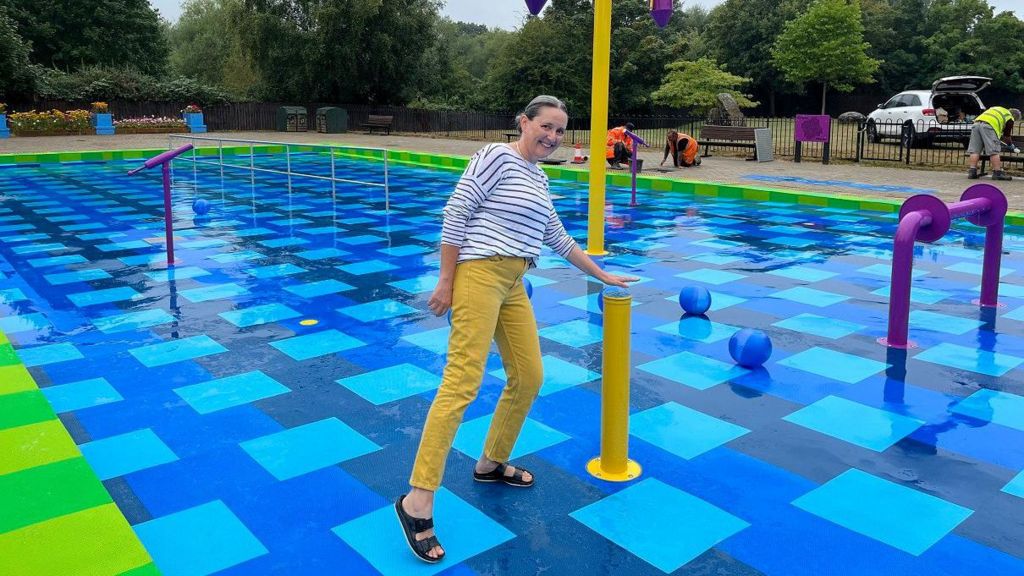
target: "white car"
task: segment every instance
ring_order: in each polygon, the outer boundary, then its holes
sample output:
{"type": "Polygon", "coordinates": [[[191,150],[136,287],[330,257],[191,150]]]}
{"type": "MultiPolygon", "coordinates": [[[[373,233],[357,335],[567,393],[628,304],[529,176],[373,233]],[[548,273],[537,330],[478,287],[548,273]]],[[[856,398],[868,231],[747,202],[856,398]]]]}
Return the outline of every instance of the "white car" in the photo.
{"type": "Polygon", "coordinates": [[[866,131],[871,142],[879,142],[884,138],[901,139],[905,146],[928,145],[934,142],[953,141],[967,145],[974,118],[986,109],[977,94],[991,83],[991,78],[975,76],[955,76],[938,79],[934,82],[931,90],[912,90],[899,93],[867,116],[866,131]]]}

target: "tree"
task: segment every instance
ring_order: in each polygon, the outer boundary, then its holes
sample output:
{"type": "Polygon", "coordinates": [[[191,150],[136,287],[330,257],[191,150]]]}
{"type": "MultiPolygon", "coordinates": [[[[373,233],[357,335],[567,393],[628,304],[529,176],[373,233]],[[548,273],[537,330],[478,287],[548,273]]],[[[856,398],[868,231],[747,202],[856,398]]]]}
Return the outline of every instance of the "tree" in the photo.
{"type": "Polygon", "coordinates": [[[173,74],[193,78],[210,85],[221,86],[237,98],[251,97],[259,93],[260,80],[251,57],[243,48],[239,30],[243,29],[244,8],[242,0],[188,0],[183,6],[183,12],[178,22],[168,29],[168,40],[170,45],[169,68],[173,74]]]}
{"type": "Polygon", "coordinates": [[[34,63],[66,70],[72,70],[91,65],[131,66],[145,72],[157,74],[165,70],[168,49],[158,16],[146,0],[52,0],[48,2],[38,2],[34,0],[0,0],[0,7],[6,7],[9,15],[16,23],[21,36],[31,44],[30,60],[34,63]]]}
{"type": "Polygon", "coordinates": [[[32,83],[32,78],[29,59],[29,46],[18,33],[14,22],[6,14],[4,10],[0,7],[0,99],[13,95],[24,94],[31,91],[32,83]]]}
{"type": "Polygon", "coordinates": [[[737,76],[723,70],[721,66],[706,57],[694,61],[677,61],[667,66],[668,73],[661,87],[651,95],[655,103],[681,108],[686,108],[701,115],[705,115],[718,104],[717,95],[724,92],[731,94],[740,107],[749,108],[759,104],[737,90],[739,86],[749,83],[750,79],[737,76]]]}
{"type": "Polygon", "coordinates": [[[822,103],[821,114],[825,113],[827,89],[830,85],[841,92],[850,92],[856,84],[874,82],[873,74],[878,70],[880,62],[867,56],[866,52],[869,46],[864,40],[859,0],[815,0],[803,15],[787,24],[783,32],[779,37],[772,52],[776,64],[787,80],[797,84],[814,81],[822,83],[822,103]]]}

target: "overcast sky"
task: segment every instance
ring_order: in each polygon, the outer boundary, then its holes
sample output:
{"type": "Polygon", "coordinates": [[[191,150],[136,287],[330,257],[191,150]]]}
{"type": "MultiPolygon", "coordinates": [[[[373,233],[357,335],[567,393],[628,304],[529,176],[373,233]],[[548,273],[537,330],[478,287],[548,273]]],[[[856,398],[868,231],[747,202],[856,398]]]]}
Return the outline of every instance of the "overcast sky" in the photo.
{"type": "MultiPolygon", "coordinates": [[[[485,24],[490,27],[497,27],[511,30],[517,27],[528,13],[524,0],[488,0],[484,3],[480,0],[448,0],[442,12],[454,20],[485,24]]],[[[150,0],[150,4],[157,8],[165,19],[175,23],[181,14],[181,0],[150,0]]],[[[1019,7],[1021,0],[988,0],[998,11],[1013,10],[1020,18],[1024,10],[1019,7]]],[[[684,6],[701,5],[711,8],[724,0],[685,0],[684,6]]]]}

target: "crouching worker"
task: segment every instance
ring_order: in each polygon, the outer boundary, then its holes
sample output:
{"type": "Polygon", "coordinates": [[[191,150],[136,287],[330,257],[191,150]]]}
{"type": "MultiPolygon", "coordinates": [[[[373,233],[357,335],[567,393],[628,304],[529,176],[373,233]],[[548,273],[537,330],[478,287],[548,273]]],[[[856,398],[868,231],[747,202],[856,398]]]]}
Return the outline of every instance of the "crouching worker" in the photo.
{"type": "Polygon", "coordinates": [[[690,135],[673,130],[669,130],[667,137],[663,158],[660,165],[664,165],[667,158],[671,156],[674,167],[688,167],[700,165],[701,161],[698,156],[699,146],[698,142],[690,135]]]}
{"type": "Polygon", "coordinates": [[[629,163],[632,157],[631,151],[632,141],[626,133],[627,130],[631,132],[635,130],[634,124],[630,123],[610,129],[607,133],[606,142],[606,159],[611,167],[618,169],[621,163],[629,163]]]}
{"type": "Polygon", "coordinates": [[[988,156],[992,165],[992,179],[1008,181],[1013,179],[1003,171],[1000,153],[1004,142],[1012,146],[1012,134],[1014,123],[1021,120],[1021,110],[1014,108],[1008,109],[996,106],[988,109],[976,118],[973,124],[967,152],[970,153],[968,179],[977,179],[979,175],[977,167],[981,154],[988,156]]]}

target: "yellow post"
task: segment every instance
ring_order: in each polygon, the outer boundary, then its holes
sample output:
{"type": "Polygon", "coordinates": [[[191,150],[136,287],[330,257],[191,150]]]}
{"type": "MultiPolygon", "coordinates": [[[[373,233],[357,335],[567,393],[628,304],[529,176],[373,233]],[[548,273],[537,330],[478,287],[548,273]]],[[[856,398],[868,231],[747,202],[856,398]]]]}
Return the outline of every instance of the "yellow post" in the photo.
{"type": "Polygon", "coordinates": [[[601,480],[623,482],[638,478],[641,474],[640,464],[628,459],[630,359],[630,330],[631,296],[628,290],[612,286],[603,291],[604,304],[602,372],[601,454],[587,463],[587,471],[601,480]]]}
{"type": "Polygon", "coordinates": [[[589,208],[587,254],[598,256],[607,254],[604,247],[605,175],[605,136],[607,128],[610,54],[612,0],[595,0],[592,82],[590,176],[589,208]]]}

